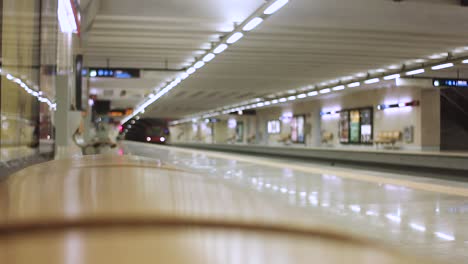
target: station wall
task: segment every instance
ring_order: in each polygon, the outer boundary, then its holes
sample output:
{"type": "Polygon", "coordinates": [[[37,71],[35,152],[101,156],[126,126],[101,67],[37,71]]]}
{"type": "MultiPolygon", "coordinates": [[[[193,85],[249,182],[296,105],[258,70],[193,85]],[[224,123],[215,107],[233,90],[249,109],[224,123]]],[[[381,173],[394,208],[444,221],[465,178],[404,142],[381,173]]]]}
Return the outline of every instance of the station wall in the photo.
{"type": "MultiPolygon", "coordinates": [[[[255,116],[239,115],[233,115],[217,117],[216,123],[203,123],[208,121],[200,120],[190,125],[194,127],[202,123],[207,126],[212,125],[211,135],[203,129],[199,130],[199,138],[194,137],[182,139],[174,143],[191,142],[226,144],[256,144],[276,146],[281,145],[293,145],[311,147],[356,148],[376,148],[375,144],[346,144],[340,143],[339,131],[340,113],[324,115],[320,113],[362,108],[368,108],[373,109],[373,142],[383,133],[398,132],[401,136],[395,144],[395,148],[409,150],[436,149],[440,148],[440,113],[439,92],[433,88],[392,84],[373,89],[357,91],[349,91],[338,94],[332,94],[308,101],[295,101],[275,106],[257,109],[255,116]],[[304,135],[304,143],[295,143],[290,140],[292,131],[291,121],[294,116],[305,116],[304,135]],[[279,133],[269,134],[267,130],[268,122],[274,120],[281,120],[281,128],[279,133]],[[377,105],[385,104],[389,105],[409,102],[418,102],[415,106],[400,107],[378,110],[377,105]],[[240,136],[236,130],[238,124],[243,124],[242,140],[237,140],[240,136]],[[331,139],[324,141],[324,134],[332,135],[331,139]],[[207,138],[214,138],[208,141],[207,138]]],[[[171,127],[175,131],[184,129],[187,124],[171,127]]]]}

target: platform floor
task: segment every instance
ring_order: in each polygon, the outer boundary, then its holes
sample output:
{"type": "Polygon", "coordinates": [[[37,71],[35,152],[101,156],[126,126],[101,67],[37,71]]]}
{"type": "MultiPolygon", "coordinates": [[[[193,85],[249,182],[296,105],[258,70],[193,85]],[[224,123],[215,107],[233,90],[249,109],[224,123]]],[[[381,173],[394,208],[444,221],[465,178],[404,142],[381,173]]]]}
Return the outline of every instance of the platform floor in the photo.
{"type": "Polygon", "coordinates": [[[412,254],[433,257],[445,263],[468,263],[468,182],[443,180],[420,176],[371,171],[363,169],[341,168],[301,161],[296,161],[255,156],[196,150],[129,142],[123,142],[123,148],[127,154],[156,158],[168,163],[218,179],[222,179],[228,184],[254,190],[257,194],[270,199],[272,203],[280,203],[301,211],[306,219],[319,219],[344,231],[380,241],[412,254]]]}

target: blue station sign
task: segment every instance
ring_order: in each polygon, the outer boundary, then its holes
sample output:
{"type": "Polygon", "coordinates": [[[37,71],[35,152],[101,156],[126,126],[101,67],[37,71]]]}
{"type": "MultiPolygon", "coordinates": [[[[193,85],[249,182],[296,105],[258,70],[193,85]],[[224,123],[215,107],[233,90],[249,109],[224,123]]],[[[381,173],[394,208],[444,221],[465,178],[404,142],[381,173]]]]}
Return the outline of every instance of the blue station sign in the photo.
{"type": "Polygon", "coordinates": [[[433,79],[433,86],[438,87],[455,87],[468,88],[468,80],[458,79],[433,79]]]}

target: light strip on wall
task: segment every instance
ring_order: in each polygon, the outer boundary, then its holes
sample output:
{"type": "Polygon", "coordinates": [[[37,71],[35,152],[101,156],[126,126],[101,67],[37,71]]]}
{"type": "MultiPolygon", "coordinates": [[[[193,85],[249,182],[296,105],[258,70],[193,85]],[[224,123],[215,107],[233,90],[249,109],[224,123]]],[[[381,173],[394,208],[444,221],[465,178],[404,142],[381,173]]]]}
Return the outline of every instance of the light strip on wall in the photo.
{"type": "Polygon", "coordinates": [[[160,91],[154,96],[145,100],[141,105],[139,105],[133,113],[122,120],[120,124],[123,124],[146,109],[150,105],[155,102],[165,94],[178,85],[182,80],[186,79],[190,75],[195,73],[197,69],[203,67],[208,62],[214,59],[214,54],[220,54],[228,48],[228,44],[233,44],[240,40],[245,35],[241,31],[247,31],[251,30],[257,26],[272,14],[281,8],[289,2],[288,0],[278,0],[273,2],[271,1],[267,2],[263,5],[230,33],[223,38],[221,40],[214,49],[207,51],[202,60],[195,61],[189,69],[183,74],[184,76],[179,77],[176,83],[173,82],[160,91]]]}
{"type": "MultiPolygon", "coordinates": [[[[19,85],[25,91],[29,94],[35,97],[36,99],[42,103],[46,103],[49,107],[49,109],[55,111],[57,106],[57,104],[53,102],[48,98],[43,96],[42,92],[32,88],[26,83],[19,78],[14,76],[10,74],[6,74],[6,76],[7,80],[11,81],[19,85]]],[[[0,72],[3,76],[3,72],[1,69],[0,72]]]]}
{"type": "Polygon", "coordinates": [[[463,60],[462,63],[464,64],[468,64],[468,58],[467,60],[463,60]]]}

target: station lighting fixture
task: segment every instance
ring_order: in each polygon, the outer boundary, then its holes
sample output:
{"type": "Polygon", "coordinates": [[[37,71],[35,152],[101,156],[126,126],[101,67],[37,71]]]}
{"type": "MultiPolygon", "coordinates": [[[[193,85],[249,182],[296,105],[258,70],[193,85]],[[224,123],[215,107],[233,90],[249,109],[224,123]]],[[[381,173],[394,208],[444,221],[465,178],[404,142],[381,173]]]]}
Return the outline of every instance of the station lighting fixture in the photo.
{"type": "Polygon", "coordinates": [[[194,64],[194,68],[197,69],[198,69],[202,68],[205,64],[205,62],[203,61],[198,61],[198,62],[194,64]]]}
{"type": "Polygon", "coordinates": [[[468,64],[468,59],[464,60],[461,62],[464,64],[468,64]]]}
{"type": "Polygon", "coordinates": [[[320,94],[324,94],[332,92],[331,91],[331,89],[327,88],[325,89],[323,89],[319,91],[320,94]]]}
{"type": "Polygon", "coordinates": [[[196,72],[196,69],[194,67],[190,67],[186,72],[189,76],[190,75],[196,72]]]}
{"type": "Polygon", "coordinates": [[[284,6],[290,1],[288,0],[277,0],[271,5],[267,8],[265,9],[264,14],[269,15],[270,15],[276,12],[284,6]]]}
{"type": "Polygon", "coordinates": [[[295,96],[289,96],[288,99],[289,101],[293,101],[297,99],[297,97],[295,96]]]}
{"type": "Polygon", "coordinates": [[[276,0],[274,1],[268,1],[238,26],[229,34],[224,37],[210,50],[203,56],[201,60],[196,60],[185,72],[181,74],[177,80],[168,84],[152,97],[146,99],[143,103],[136,107],[136,109],[133,114],[128,116],[121,121],[121,125],[130,120],[132,117],[142,112],[147,107],[152,104],[179,84],[183,80],[187,78],[197,70],[215,58],[215,54],[219,54],[226,50],[231,45],[235,43],[245,36],[241,31],[246,32],[251,31],[263,22],[267,18],[287,4],[290,0],[276,0]]]}
{"type": "Polygon", "coordinates": [[[381,80],[378,78],[375,78],[371,79],[364,81],[365,84],[370,84],[377,83],[381,80]]]}
{"type": "Polygon", "coordinates": [[[384,80],[390,80],[397,79],[401,77],[400,74],[392,74],[394,75],[389,75],[384,77],[384,80]]]}
{"type": "Polygon", "coordinates": [[[319,95],[318,94],[318,92],[317,91],[314,91],[307,93],[307,96],[311,97],[319,95]]]}
{"type": "Polygon", "coordinates": [[[360,82],[355,82],[347,85],[349,86],[347,87],[352,88],[359,87],[360,86],[360,82]]]}
{"type": "Polygon", "coordinates": [[[305,94],[300,94],[296,97],[299,99],[302,99],[307,97],[307,95],[305,94]]]}
{"type": "Polygon", "coordinates": [[[75,11],[76,10],[73,6],[72,1],[68,0],[59,0],[58,3],[57,13],[61,31],[63,33],[77,33],[79,29],[78,17],[75,11]]]}
{"type": "Polygon", "coordinates": [[[278,101],[281,103],[283,103],[287,101],[287,98],[280,98],[278,101]]]}
{"type": "Polygon", "coordinates": [[[426,71],[423,69],[417,69],[419,70],[415,70],[407,72],[406,71],[406,75],[410,76],[411,75],[416,75],[424,73],[426,71]]]}
{"type": "Polygon", "coordinates": [[[259,17],[255,17],[242,28],[243,31],[250,31],[257,27],[259,25],[263,22],[263,19],[259,17]]]}
{"type": "Polygon", "coordinates": [[[402,102],[393,104],[381,104],[376,107],[378,111],[379,110],[383,110],[391,108],[397,108],[410,107],[419,106],[419,101],[415,100],[415,101],[406,102],[402,102]]]}
{"type": "Polygon", "coordinates": [[[209,62],[215,58],[215,55],[212,53],[208,53],[208,54],[204,56],[203,60],[205,63],[209,62]]]}
{"type": "Polygon", "coordinates": [[[332,90],[335,91],[344,90],[345,88],[345,86],[343,85],[338,85],[340,86],[333,87],[332,90]]]}
{"type": "Polygon", "coordinates": [[[228,44],[233,44],[237,42],[239,40],[244,36],[244,34],[240,32],[237,32],[235,33],[229,37],[226,41],[228,44]]]}
{"type": "Polygon", "coordinates": [[[223,43],[224,44],[221,44],[216,48],[212,51],[216,54],[219,54],[226,50],[228,47],[228,45],[223,43]]]}
{"type": "Polygon", "coordinates": [[[433,70],[437,70],[449,68],[454,66],[454,64],[452,63],[444,63],[446,64],[437,65],[430,68],[433,70]]]}

